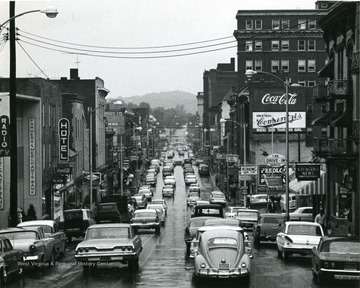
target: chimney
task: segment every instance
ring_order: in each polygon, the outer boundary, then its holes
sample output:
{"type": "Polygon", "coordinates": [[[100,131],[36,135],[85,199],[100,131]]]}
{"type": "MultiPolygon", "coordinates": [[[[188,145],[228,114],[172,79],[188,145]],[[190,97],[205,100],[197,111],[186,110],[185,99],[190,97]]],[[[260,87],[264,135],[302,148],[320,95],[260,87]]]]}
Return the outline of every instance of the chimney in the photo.
{"type": "Polygon", "coordinates": [[[70,71],[70,79],[73,80],[78,80],[80,79],[78,75],[78,69],[76,68],[71,68],[70,71]]]}

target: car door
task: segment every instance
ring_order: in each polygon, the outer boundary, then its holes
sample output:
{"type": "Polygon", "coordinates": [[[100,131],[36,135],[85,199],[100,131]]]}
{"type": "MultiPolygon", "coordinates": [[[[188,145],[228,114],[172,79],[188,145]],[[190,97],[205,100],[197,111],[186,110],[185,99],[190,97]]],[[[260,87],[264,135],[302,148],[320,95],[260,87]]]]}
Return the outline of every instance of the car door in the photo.
{"type": "Polygon", "coordinates": [[[60,253],[64,253],[65,252],[65,248],[66,236],[64,232],[60,231],[59,230],[57,222],[56,224],[55,222],[51,228],[51,233],[49,236],[55,239],[55,247],[59,250],[56,250],[60,253]]]}
{"type": "Polygon", "coordinates": [[[3,259],[4,259],[7,266],[7,273],[11,273],[17,270],[18,268],[18,251],[14,251],[12,246],[9,240],[8,239],[4,239],[6,240],[1,241],[1,250],[3,259]]]}

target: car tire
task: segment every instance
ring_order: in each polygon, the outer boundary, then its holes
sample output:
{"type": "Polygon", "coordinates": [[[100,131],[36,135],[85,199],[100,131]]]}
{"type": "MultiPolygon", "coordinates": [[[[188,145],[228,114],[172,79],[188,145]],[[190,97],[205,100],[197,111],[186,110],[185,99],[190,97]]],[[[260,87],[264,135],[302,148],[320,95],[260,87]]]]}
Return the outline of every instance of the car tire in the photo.
{"type": "Polygon", "coordinates": [[[289,256],[288,252],[284,251],[286,250],[284,248],[281,253],[281,255],[283,260],[287,260],[288,256],[289,256]]]}
{"type": "Polygon", "coordinates": [[[1,285],[5,285],[7,282],[7,277],[8,279],[5,267],[2,267],[0,273],[1,273],[0,278],[1,285]]]}
{"type": "Polygon", "coordinates": [[[278,247],[277,253],[279,258],[282,258],[282,254],[280,250],[279,249],[278,247]]]}
{"type": "Polygon", "coordinates": [[[56,256],[55,250],[53,250],[51,254],[50,258],[48,262],[48,266],[52,267],[55,266],[56,256]]]}
{"type": "Polygon", "coordinates": [[[160,226],[157,226],[155,229],[155,232],[158,236],[160,233],[160,226]]]}

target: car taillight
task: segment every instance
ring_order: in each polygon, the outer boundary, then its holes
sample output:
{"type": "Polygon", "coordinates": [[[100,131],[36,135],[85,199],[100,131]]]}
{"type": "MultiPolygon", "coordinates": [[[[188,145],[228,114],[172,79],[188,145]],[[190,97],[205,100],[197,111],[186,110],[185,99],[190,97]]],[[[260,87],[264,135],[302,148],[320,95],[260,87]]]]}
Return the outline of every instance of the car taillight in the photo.
{"type": "Polygon", "coordinates": [[[133,251],[135,249],[131,246],[130,246],[128,247],[127,248],[128,251],[133,251]]]}
{"type": "Polygon", "coordinates": [[[206,268],[206,265],[203,261],[200,265],[200,268],[206,268]]]}
{"type": "Polygon", "coordinates": [[[36,246],[34,245],[30,245],[30,249],[29,247],[30,252],[34,253],[36,250],[36,246]]]}

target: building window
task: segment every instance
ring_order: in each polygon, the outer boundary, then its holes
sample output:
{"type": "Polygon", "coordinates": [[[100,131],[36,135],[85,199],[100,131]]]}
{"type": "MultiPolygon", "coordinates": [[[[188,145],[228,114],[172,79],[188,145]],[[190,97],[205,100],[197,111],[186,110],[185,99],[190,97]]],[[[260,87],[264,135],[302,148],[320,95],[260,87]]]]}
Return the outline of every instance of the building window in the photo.
{"type": "Polygon", "coordinates": [[[316,68],[316,60],[308,60],[308,72],[315,72],[316,68]]]}
{"type": "Polygon", "coordinates": [[[308,114],[312,114],[313,112],[313,105],[311,104],[307,104],[306,110],[308,114]]]}
{"type": "Polygon", "coordinates": [[[284,20],[282,20],[282,29],[285,30],[289,29],[290,27],[290,20],[286,19],[284,20]]]}
{"type": "Polygon", "coordinates": [[[306,129],[307,133],[306,131],[307,135],[310,135],[308,136],[312,135],[313,128],[311,127],[307,127],[306,129]]]}
{"type": "Polygon", "coordinates": [[[253,28],[253,21],[251,20],[246,20],[246,30],[252,30],[253,28]]]}
{"type": "Polygon", "coordinates": [[[262,51],[262,41],[255,41],[255,51],[262,51]]]}
{"type": "Polygon", "coordinates": [[[255,20],[255,30],[261,30],[262,28],[262,20],[255,20]]]}
{"type": "Polygon", "coordinates": [[[285,40],[281,41],[281,50],[284,51],[289,51],[289,40],[285,40]]]}
{"type": "Polygon", "coordinates": [[[280,28],[280,20],[278,19],[274,20],[272,20],[272,30],[279,30],[280,28]]]}
{"type": "Polygon", "coordinates": [[[314,40],[308,40],[308,50],[311,51],[315,51],[316,49],[316,41],[314,40]]]}
{"type": "Polygon", "coordinates": [[[271,72],[278,72],[279,70],[279,60],[271,60],[271,72]]]}
{"type": "Polygon", "coordinates": [[[261,71],[262,69],[262,60],[255,60],[255,70],[257,71],[261,71]]]}
{"type": "Polygon", "coordinates": [[[251,60],[246,60],[246,70],[253,70],[253,61],[251,60]]]}
{"type": "Polygon", "coordinates": [[[253,51],[253,41],[246,41],[246,51],[253,51]]]}
{"type": "Polygon", "coordinates": [[[284,72],[289,72],[289,60],[281,60],[281,70],[284,72]]]}
{"type": "Polygon", "coordinates": [[[300,85],[305,87],[306,85],[306,81],[298,81],[298,85],[300,85]]]}
{"type": "Polygon", "coordinates": [[[313,29],[311,30],[316,29],[316,20],[309,20],[308,23],[308,29],[313,29]]]}
{"type": "Polygon", "coordinates": [[[327,9],[328,7],[328,3],[320,3],[321,9],[327,9]]]}
{"type": "Polygon", "coordinates": [[[311,81],[313,80],[309,81],[308,82],[308,87],[315,87],[316,85],[316,81],[311,81]]]}
{"type": "Polygon", "coordinates": [[[298,60],[298,72],[306,72],[306,60],[298,60]]]}
{"type": "Polygon", "coordinates": [[[272,40],[271,42],[272,46],[271,50],[274,51],[279,51],[279,40],[272,40]]]}
{"type": "Polygon", "coordinates": [[[305,40],[298,40],[298,50],[301,51],[305,51],[305,40]]]}
{"type": "Polygon", "coordinates": [[[306,30],[306,20],[304,19],[299,19],[298,22],[298,29],[301,30],[306,30]]]}

